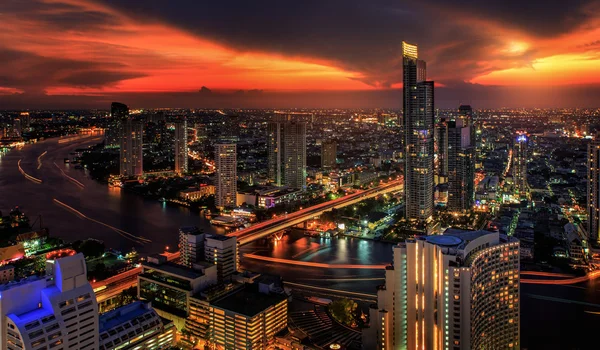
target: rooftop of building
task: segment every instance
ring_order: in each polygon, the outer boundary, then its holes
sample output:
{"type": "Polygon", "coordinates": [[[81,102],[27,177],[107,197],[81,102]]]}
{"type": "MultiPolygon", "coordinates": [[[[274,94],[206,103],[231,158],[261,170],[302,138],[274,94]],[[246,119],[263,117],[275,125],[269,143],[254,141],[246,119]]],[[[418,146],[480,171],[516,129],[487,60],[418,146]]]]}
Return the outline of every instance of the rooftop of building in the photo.
{"type": "Polygon", "coordinates": [[[258,286],[252,285],[248,285],[240,291],[227,296],[212,303],[213,306],[222,309],[226,310],[249,317],[253,317],[263,311],[270,307],[278,304],[288,298],[285,294],[266,294],[258,292],[258,286]]]}
{"type": "Polygon", "coordinates": [[[150,268],[155,270],[160,271],[180,277],[193,280],[204,276],[204,273],[196,270],[192,268],[181,265],[171,262],[165,262],[161,264],[158,264],[150,262],[144,262],[142,265],[147,268],[150,268]]]}
{"type": "Polygon", "coordinates": [[[466,230],[450,228],[443,232],[443,236],[449,236],[458,238],[462,241],[470,242],[478,238],[489,234],[493,234],[494,232],[483,230],[478,230],[474,231],[470,230],[466,230]]]}
{"type": "Polygon", "coordinates": [[[99,318],[99,333],[107,331],[132,320],[139,316],[144,315],[150,312],[154,313],[149,303],[141,301],[136,301],[130,304],[126,305],[100,315],[99,318]]]}
{"type": "Polygon", "coordinates": [[[219,241],[226,241],[231,239],[235,239],[235,237],[223,235],[217,234],[213,234],[205,236],[208,239],[213,239],[219,241]]]}
{"type": "Polygon", "coordinates": [[[182,226],[184,227],[180,227],[179,231],[182,233],[187,234],[191,234],[196,235],[201,234],[204,232],[195,226],[182,226]]]}

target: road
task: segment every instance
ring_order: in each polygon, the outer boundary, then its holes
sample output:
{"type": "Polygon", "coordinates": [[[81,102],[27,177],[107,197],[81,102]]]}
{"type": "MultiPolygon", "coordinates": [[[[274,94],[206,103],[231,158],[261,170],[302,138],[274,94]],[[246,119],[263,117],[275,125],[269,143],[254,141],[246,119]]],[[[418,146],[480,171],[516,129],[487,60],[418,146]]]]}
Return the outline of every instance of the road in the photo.
{"type": "Polygon", "coordinates": [[[381,195],[387,193],[402,190],[403,186],[403,180],[396,180],[386,183],[384,183],[374,188],[366,190],[361,190],[334,200],[319,204],[291,213],[280,216],[228,234],[228,236],[236,236],[240,245],[243,245],[306,221],[325,212],[335,209],[355,204],[363,200],[381,195]]]}

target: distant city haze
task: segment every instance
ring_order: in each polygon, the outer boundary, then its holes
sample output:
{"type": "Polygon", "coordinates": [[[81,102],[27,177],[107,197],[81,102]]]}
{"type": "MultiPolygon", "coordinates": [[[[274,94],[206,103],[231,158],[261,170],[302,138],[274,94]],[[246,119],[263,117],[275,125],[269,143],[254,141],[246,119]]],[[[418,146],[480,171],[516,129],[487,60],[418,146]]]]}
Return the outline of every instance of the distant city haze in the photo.
{"type": "Polygon", "coordinates": [[[436,108],[453,108],[461,104],[469,104],[476,108],[520,107],[598,107],[600,91],[600,4],[594,0],[546,3],[514,1],[449,1],[433,0],[421,2],[378,1],[370,2],[360,0],[292,2],[268,1],[260,6],[239,0],[232,3],[181,1],[176,6],[160,0],[80,0],[0,1],[4,29],[0,41],[0,107],[10,109],[105,108],[110,101],[125,101],[133,108],[177,107],[192,108],[401,108],[402,66],[401,40],[420,45],[419,57],[430,63],[428,78],[436,82],[436,108]]]}

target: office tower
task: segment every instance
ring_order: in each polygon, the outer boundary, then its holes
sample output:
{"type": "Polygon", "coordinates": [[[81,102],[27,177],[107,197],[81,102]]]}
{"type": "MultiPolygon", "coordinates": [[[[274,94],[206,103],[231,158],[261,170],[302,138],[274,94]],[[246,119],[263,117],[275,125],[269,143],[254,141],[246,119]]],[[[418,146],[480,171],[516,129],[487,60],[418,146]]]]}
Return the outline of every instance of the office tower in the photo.
{"type": "Polygon", "coordinates": [[[129,109],[127,105],[117,102],[113,102],[111,105],[110,119],[108,123],[107,128],[105,131],[105,147],[110,147],[112,148],[120,146],[120,127],[122,122],[127,120],[129,116],[129,109]]]}
{"type": "Polygon", "coordinates": [[[205,259],[208,263],[212,263],[217,266],[217,278],[219,282],[221,282],[229,280],[232,274],[236,272],[238,267],[238,260],[237,241],[236,237],[215,234],[213,235],[207,235],[204,245],[205,249],[204,254],[205,259]]]}
{"type": "Polygon", "coordinates": [[[138,276],[138,298],[146,300],[151,302],[153,307],[161,316],[174,321],[179,330],[181,329],[188,314],[189,298],[199,292],[217,283],[217,268],[213,263],[200,262],[196,263],[194,268],[190,268],[182,265],[167,261],[164,255],[155,254],[148,257],[147,261],[142,263],[142,271],[138,276]]]}
{"type": "Polygon", "coordinates": [[[253,349],[267,349],[269,344],[273,341],[276,334],[287,327],[287,298],[285,294],[275,294],[250,285],[240,291],[215,301],[211,303],[212,310],[212,330],[211,338],[218,348],[253,349]]]}
{"type": "Polygon", "coordinates": [[[141,176],[143,173],[143,125],[142,121],[130,117],[121,122],[119,129],[120,145],[120,175],[128,177],[131,176],[141,176]]]}
{"type": "Polygon", "coordinates": [[[472,129],[472,125],[470,125],[470,119],[458,117],[455,121],[448,122],[448,197],[447,206],[450,211],[457,212],[463,212],[472,208],[474,200],[475,150],[472,129]]]}
{"type": "Polygon", "coordinates": [[[515,140],[513,151],[513,173],[514,181],[516,189],[521,197],[523,197],[527,194],[528,190],[527,173],[528,151],[528,140],[527,136],[523,133],[519,133],[515,140]]]}
{"type": "Polygon", "coordinates": [[[386,284],[378,289],[377,304],[370,308],[370,328],[363,331],[363,348],[368,349],[447,349],[455,350],[480,349],[518,349],[520,345],[519,242],[515,237],[500,236],[498,232],[449,230],[443,235],[434,235],[407,240],[393,248],[393,265],[386,269],[386,284]]]}
{"type": "Polygon", "coordinates": [[[12,136],[17,138],[22,136],[22,128],[23,130],[22,120],[18,118],[15,118],[13,122],[13,129],[12,136]]]}
{"type": "Polygon", "coordinates": [[[124,350],[139,350],[143,349],[152,350],[158,350],[169,349],[174,345],[176,333],[176,329],[173,322],[160,317],[152,307],[150,303],[139,301],[134,302],[120,307],[114,310],[104,313],[99,316],[99,327],[100,341],[99,350],[123,349],[124,350]]]}
{"type": "Polygon", "coordinates": [[[31,118],[29,113],[27,112],[21,112],[19,118],[21,121],[23,129],[24,128],[29,128],[31,125],[31,118]]]}
{"type": "Polygon", "coordinates": [[[47,262],[47,276],[32,276],[19,282],[0,286],[0,309],[1,325],[0,348],[13,350],[22,349],[41,349],[47,347],[51,349],[76,349],[89,350],[98,349],[99,341],[98,308],[93,290],[87,279],[86,266],[84,256],[80,253],[75,255],[47,262]]]}
{"type": "Polygon", "coordinates": [[[427,222],[432,218],[434,205],[433,179],[434,161],[434,85],[433,81],[426,81],[426,63],[418,58],[417,46],[403,42],[403,98],[405,163],[404,182],[405,212],[406,219],[422,222],[427,222]]]}
{"type": "Polygon", "coordinates": [[[235,144],[215,144],[215,150],[216,182],[215,198],[216,206],[220,208],[236,206],[237,182],[237,149],[235,144]]]}
{"type": "Polygon", "coordinates": [[[445,118],[441,118],[441,120],[437,123],[436,132],[437,154],[438,166],[437,173],[444,176],[448,175],[448,122],[445,118]]]}
{"type": "Polygon", "coordinates": [[[187,173],[188,169],[188,155],[187,132],[187,122],[185,119],[181,119],[174,122],[175,130],[174,137],[175,159],[175,173],[180,174],[187,173]]]}
{"type": "Polygon", "coordinates": [[[588,167],[587,198],[587,209],[588,219],[587,223],[588,239],[594,241],[600,241],[600,134],[596,134],[595,136],[588,145],[588,158],[587,162],[588,167]]]}
{"type": "Polygon", "coordinates": [[[321,148],[322,146],[321,153],[321,165],[323,169],[331,169],[336,167],[337,151],[337,142],[333,140],[329,140],[322,143],[321,148]]]}
{"type": "Polygon", "coordinates": [[[268,137],[267,141],[268,151],[268,173],[269,181],[273,183],[277,186],[286,186],[291,188],[306,189],[306,178],[307,174],[306,165],[306,122],[290,115],[275,115],[268,125],[268,137]]]}
{"type": "Polygon", "coordinates": [[[193,264],[198,262],[204,260],[204,245],[205,235],[198,227],[192,226],[187,227],[181,227],[179,230],[179,247],[181,262],[184,266],[193,267],[193,264]]]}

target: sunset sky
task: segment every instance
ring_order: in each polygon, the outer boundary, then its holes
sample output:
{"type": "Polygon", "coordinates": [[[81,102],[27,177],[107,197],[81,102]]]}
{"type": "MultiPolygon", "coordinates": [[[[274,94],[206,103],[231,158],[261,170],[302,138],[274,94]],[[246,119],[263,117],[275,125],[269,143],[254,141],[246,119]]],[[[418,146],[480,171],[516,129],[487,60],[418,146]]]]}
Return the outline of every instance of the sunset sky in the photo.
{"type": "Polygon", "coordinates": [[[96,0],[1,0],[0,5],[0,108],[52,108],[107,107],[111,100],[120,100],[135,107],[376,107],[400,108],[401,68],[400,45],[403,40],[419,45],[419,56],[428,63],[428,78],[437,81],[436,105],[445,108],[468,102],[477,107],[600,107],[600,1],[526,1],[474,0],[452,1],[304,0],[298,1],[96,0]]]}

